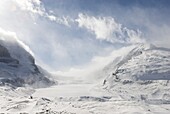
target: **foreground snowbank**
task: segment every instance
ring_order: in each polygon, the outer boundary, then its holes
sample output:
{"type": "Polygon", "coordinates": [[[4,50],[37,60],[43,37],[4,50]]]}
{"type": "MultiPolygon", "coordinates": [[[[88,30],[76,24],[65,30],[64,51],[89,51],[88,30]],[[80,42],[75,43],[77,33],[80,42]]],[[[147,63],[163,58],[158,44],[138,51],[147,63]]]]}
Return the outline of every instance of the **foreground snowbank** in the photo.
{"type": "MultiPolygon", "coordinates": [[[[0,112],[3,113],[15,114],[17,113],[40,114],[44,113],[49,114],[137,114],[145,114],[143,113],[152,114],[169,114],[170,110],[170,104],[169,104],[162,101],[149,100],[151,101],[141,100],[138,101],[134,100],[127,100],[119,98],[120,99],[113,97],[115,96],[69,96],[69,94],[66,95],[68,96],[57,96],[57,94],[55,98],[51,98],[41,97],[43,96],[41,92],[39,90],[39,96],[35,96],[33,95],[32,99],[30,96],[34,91],[31,89],[19,88],[16,90],[6,87],[2,87],[4,88],[0,88],[0,112]]],[[[61,88],[54,89],[54,91],[62,93],[65,89],[66,88],[62,86],[58,86],[61,88]]],[[[49,93],[48,88],[47,88],[43,90],[45,91],[43,92],[49,93]]],[[[100,91],[98,90],[94,90],[92,91],[97,93],[100,91]]],[[[106,93],[106,91],[102,91],[100,92],[106,93]]],[[[84,88],[86,88],[86,85],[84,85],[84,88]]],[[[78,94],[76,95],[82,95],[80,94],[76,93],[78,94]]],[[[82,84],[81,87],[83,86],[82,84]]]]}

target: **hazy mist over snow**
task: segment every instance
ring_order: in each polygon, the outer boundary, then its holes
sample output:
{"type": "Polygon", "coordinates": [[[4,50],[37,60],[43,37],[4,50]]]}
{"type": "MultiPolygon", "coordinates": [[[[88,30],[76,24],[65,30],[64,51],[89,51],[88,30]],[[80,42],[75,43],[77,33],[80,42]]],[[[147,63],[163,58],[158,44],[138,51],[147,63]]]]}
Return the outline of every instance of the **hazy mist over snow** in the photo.
{"type": "Polygon", "coordinates": [[[167,0],[158,1],[160,0],[142,1],[136,0],[132,1],[116,0],[108,0],[104,1],[100,0],[39,0],[1,0],[0,15],[0,34],[2,35],[4,31],[11,31],[6,33],[9,35],[13,32],[21,44],[26,45],[27,51],[30,48],[36,59],[36,62],[49,70],[54,72],[69,71],[82,71],[85,67],[90,72],[95,66],[95,68],[101,64],[107,64],[102,62],[106,60],[109,62],[109,57],[114,53],[115,49],[132,44],[144,42],[152,43],[160,46],[169,47],[170,37],[170,7],[169,9],[170,2],[167,0]]]}
{"type": "Polygon", "coordinates": [[[38,114],[43,113],[54,114],[134,114],[170,114],[170,22],[170,0],[0,0],[0,113],[21,113],[38,114]]]}

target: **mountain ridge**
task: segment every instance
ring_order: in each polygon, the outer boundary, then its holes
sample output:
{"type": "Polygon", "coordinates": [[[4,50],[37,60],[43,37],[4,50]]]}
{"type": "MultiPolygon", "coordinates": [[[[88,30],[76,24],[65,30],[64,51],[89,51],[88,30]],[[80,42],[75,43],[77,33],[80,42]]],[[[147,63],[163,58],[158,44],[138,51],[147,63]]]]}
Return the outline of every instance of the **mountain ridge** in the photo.
{"type": "Polygon", "coordinates": [[[5,37],[7,36],[3,35],[0,38],[0,85],[4,85],[8,84],[8,85],[20,87],[21,86],[31,86],[36,88],[39,87],[46,87],[55,84],[55,83],[53,80],[49,79],[49,75],[51,74],[44,73],[43,69],[38,66],[35,64],[35,60],[32,54],[27,51],[19,41],[18,43],[18,39],[13,39],[10,37],[5,37]],[[10,39],[11,38],[11,41],[10,39]]]}
{"type": "Polygon", "coordinates": [[[169,84],[170,86],[170,81],[169,83],[170,77],[170,53],[169,49],[161,48],[151,45],[140,44],[140,45],[137,44],[128,50],[127,54],[125,54],[118,58],[108,65],[103,69],[103,77],[104,77],[102,82],[103,88],[108,90],[114,94],[116,94],[122,98],[127,99],[143,99],[144,96],[145,98],[146,99],[165,99],[169,101],[170,99],[170,93],[168,92],[170,89],[169,84]]]}

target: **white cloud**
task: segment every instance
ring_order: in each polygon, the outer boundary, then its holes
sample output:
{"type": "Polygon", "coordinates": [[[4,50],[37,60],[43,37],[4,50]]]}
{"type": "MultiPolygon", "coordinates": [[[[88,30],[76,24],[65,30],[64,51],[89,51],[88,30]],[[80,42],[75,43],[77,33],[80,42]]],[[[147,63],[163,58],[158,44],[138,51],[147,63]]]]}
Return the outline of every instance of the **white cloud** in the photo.
{"type": "Polygon", "coordinates": [[[41,5],[41,1],[39,0],[12,0],[16,3],[17,7],[18,7],[22,10],[31,12],[36,14],[43,15],[44,15],[45,11],[45,10],[41,5]]]}
{"type": "Polygon", "coordinates": [[[62,16],[64,17],[57,17],[53,15],[46,14],[46,17],[50,20],[56,22],[60,24],[62,24],[66,26],[70,27],[70,23],[73,22],[73,19],[72,19],[68,17],[62,16]]]}
{"type": "Polygon", "coordinates": [[[28,12],[32,14],[41,16],[46,18],[50,20],[51,21],[55,22],[59,24],[62,24],[66,26],[70,26],[69,23],[73,21],[68,17],[62,16],[64,17],[58,17],[54,15],[52,15],[46,11],[45,7],[43,6],[41,1],[39,0],[13,0],[13,2],[14,2],[16,6],[14,6],[20,9],[20,10],[28,12]]]}
{"type": "MultiPolygon", "coordinates": [[[[97,39],[101,40],[105,40],[112,43],[117,42],[136,42],[140,41],[138,37],[140,37],[140,32],[132,30],[126,28],[122,25],[118,23],[111,17],[98,17],[81,14],[77,16],[77,12],[72,16],[70,12],[70,17],[57,15],[59,11],[57,11],[58,8],[51,9],[54,11],[48,11],[45,9],[47,4],[41,3],[41,0],[0,0],[1,7],[0,8],[0,15],[1,27],[6,30],[13,31],[17,34],[18,38],[28,44],[35,53],[35,57],[37,61],[41,66],[48,67],[55,71],[56,70],[61,70],[66,69],[69,67],[74,67],[77,65],[81,65],[85,64],[90,61],[93,56],[101,55],[105,55],[106,53],[104,48],[110,48],[110,51],[107,52],[107,54],[112,50],[112,46],[107,44],[108,43],[103,42],[99,44],[96,40],[89,39],[89,34],[77,29],[79,27],[84,28],[94,34],[95,34],[97,39]],[[67,27],[58,25],[59,24],[54,24],[55,22],[63,25],[70,26],[71,29],[67,27]],[[33,16],[33,19],[30,18],[30,15],[33,16]],[[76,22],[74,20],[76,15],[76,22]],[[31,24],[35,22],[36,24],[31,24]],[[75,22],[70,24],[71,22],[75,22]]],[[[89,71],[94,68],[100,65],[96,61],[96,66],[89,67],[89,71]]],[[[101,59],[101,66],[106,61],[101,59]]],[[[85,74],[89,72],[87,70],[80,74],[85,74]]],[[[95,63],[91,60],[92,64],[95,63]]],[[[64,15],[64,13],[60,15],[64,15]]]]}
{"type": "Polygon", "coordinates": [[[47,17],[52,21],[56,21],[56,17],[54,15],[51,15],[47,17]]]}
{"type": "Polygon", "coordinates": [[[90,17],[86,15],[80,14],[79,13],[79,18],[75,20],[78,22],[79,26],[80,27],[84,27],[91,31],[95,33],[96,37],[99,39],[106,39],[111,37],[112,35],[112,31],[117,31],[117,32],[121,31],[120,28],[121,30],[121,25],[116,23],[113,18],[105,18],[105,17],[103,18],[99,17],[98,19],[94,17],[90,17]]]}
{"type": "Polygon", "coordinates": [[[137,43],[142,42],[141,37],[141,32],[139,30],[137,31],[132,30],[128,29],[115,21],[114,18],[110,17],[98,17],[98,18],[91,16],[85,15],[80,13],[77,19],[76,18],[76,22],[78,22],[78,26],[82,28],[84,28],[83,27],[87,29],[91,32],[96,35],[96,38],[100,40],[104,40],[108,41],[112,43],[118,42],[123,43],[137,43]]]}

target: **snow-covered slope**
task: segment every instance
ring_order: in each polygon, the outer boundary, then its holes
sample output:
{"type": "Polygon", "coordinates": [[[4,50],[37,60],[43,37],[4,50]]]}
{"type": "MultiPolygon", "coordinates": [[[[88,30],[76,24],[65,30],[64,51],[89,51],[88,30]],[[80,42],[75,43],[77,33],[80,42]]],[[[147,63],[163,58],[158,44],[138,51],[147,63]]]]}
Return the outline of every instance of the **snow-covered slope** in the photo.
{"type": "Polygon", "coordinates": [[[33,87],[45,87],[54,84],[54,82],[48,79],[48,77],[42,71],[42,69],[38,68],[38,67],[35,63],[35,61],[31,53],[31,50],[29,53],[29,48],[25,46],[25,48],[23,43],[17,39],[12,37],[8,35],[1,34],[0,39],[0,85],[4,85],[9,84],[15,86],[23,86],[30,85],[33,87]]]}
{"type": "MultiPolygon", "coordinates": [[[[76,84],[74,79],[72,79],[72,83],[59,83],[59,85],[48,88],[33,89],[22,87],[14,88],[7,86],[0,87],[0,112],[5,113],[23,113],[38,114],[42,113],[55,114],[113,114],[145,114],[143,113],[152,114],[169,114],[170,110],[170,89],[168,80],[169,64],[168,66],[170,53],[167,49],[160,48],[150,45],[137,44],[139,45],[135,45],[120,49],[122,55],[115,57],[114,61],[104,68],[100,76],[103,76],[103,85],[98,85],[95,83],[91,83],[85,84],[80,82],[76,84]],[[163,75],[151,75],[156,73],[165,74],[163,75]],[[160,66],[157,66],[159,62],[160,66]]],[[[63,82],[67,80],[65,76],[63,82]]]]}
{"type": "Polygon", "coordinates": [[[169,88],[170,82],[169,84],[170,76],[170,50],[168,49],[163,48],[159,48],[155,46],[146,44],[137,44],[130,47],[131,48],[127,47],[127,52],[123,56],[117,57],[114,61],[104,68],[102,72],[104,88],[124,98],[131,99],[135,98],[138,99],[143,99],[143,97],[145,97],[149,99],[165,99],[170,100],[170,86],[169,88]]]}

